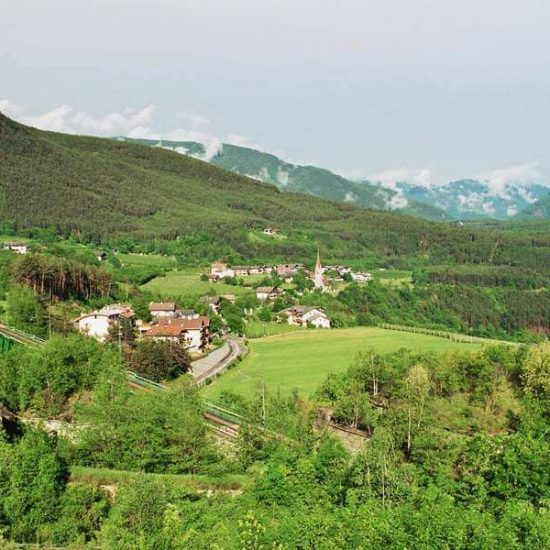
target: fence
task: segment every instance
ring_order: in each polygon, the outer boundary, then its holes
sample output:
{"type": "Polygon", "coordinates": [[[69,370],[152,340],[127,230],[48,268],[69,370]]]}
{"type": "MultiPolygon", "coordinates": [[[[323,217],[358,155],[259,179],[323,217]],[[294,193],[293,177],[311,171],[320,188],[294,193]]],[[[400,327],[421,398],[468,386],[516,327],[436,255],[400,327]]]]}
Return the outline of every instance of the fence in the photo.
{"type": "Polygon", "coordinates": [[[486,339],[467,335],[427,328],[402,325],[398,325],[382,323],[378,326],[385,329],[426,335],[438,337],[451,340],[451,341],[461,343],[505,343],[512,344],[511,342],[507,342],[490,339],[486,339]]]}

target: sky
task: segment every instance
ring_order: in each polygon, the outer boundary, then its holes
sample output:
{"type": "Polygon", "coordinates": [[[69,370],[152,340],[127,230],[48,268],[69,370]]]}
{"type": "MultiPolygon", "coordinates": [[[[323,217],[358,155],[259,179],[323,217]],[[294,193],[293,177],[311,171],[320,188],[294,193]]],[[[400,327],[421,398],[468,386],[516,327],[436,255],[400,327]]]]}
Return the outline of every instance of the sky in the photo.
{"type": "Polygon", "coordinates": [[[405,179],[425,185],[468,177],[550,183],[550,2],[544,0],[50,0],[3,0],[0,12],[0,110],[23,122],[54,130],[86,134],[202,140],[214,153],[223,141],[269,150],[289,161],[320,165],[350,177],[385,180],[405,179]]]}

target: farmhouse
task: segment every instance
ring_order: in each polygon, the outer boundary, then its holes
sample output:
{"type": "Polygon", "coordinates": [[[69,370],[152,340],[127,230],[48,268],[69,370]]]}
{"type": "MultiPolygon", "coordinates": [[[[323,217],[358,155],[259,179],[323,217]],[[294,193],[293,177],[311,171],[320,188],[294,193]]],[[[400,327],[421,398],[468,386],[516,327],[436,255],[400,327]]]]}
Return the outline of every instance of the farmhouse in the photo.
{"type": "Polygon", "coordinates": [[[77,330],[83,334],[90,336],[101,342],[105,341],[112,326],[119,324],[122,318],[133,319],[134,315],[133,311],[129,306],[114,304],[84,315],[78,318],[75,323],[77,330]]]}
{"type": "Polygon", "coordinates": [[[248,266],[233,266],[232,269],[234,271],[234,275],[237,276],[246,276],[250,275],[250,269],[252,269],[248,266]]]}
{"type": "Polygon", "coordinates": [[[210,342],[210,332],[209,334],[210,319],[204,316],[200,316],[192,319],[163,319],[159,323],[154,325],[145,333],[145,337],[152,338],[155,340],[178,342],[185,344],[190,352],[197,353],[204,351],[210,342]]]}
{"type": "Polygon", "coordinates": [[[176,317],[176,306],[175,302],[165,302],[157,303],[151,302],[149,305],[149,310],[153,318],[172,318],[176,317]]]}
{"type": "Polygon", "coordinates": [[[229,267],[227,263],[221,262],[215,262],[211,264],[210,277],[217,279],[222,279],[226,277],[235,277],[235,271],[229,267]]]}
{"type": "Polygon", "coordinates": [[[283,276],[283,277],[290,274],[292,275],[294,274],[301,269],[303,269],[303,265],[301,264],[283,264],[275,266],[275,270],[278,276],[283,276]]]}
{"type": "Polygon", "coordinates": [[[267,227],[263,229],[263,234],[271,236],[274,236],[279,235],[280,231],[278,228],[272,227],[267,227]]]}
{"type": "Polygon", "coordinates": [[[257,299],[263,301],[273,300],[285,292],[279,287],[266,286],[256,288],[256,295],[257,299]]]}
{"type": "Polygon", "coordinates": [[[7,250],[20,254],[27,254],[28,250],[28,245],[25,243],[19,243],[13,242],[11,243],[4,243],[3,246],[4,249],[7,250]]]}
{"type": "Polygon", "coordinates": [[[306,306],[297,305],[287,309],[280,313],[279,316],[286,317],[288,325],[303,326],[312,326],[316,328],[330,328],[331,324],[330,320],[322,309],[306,306]]]}

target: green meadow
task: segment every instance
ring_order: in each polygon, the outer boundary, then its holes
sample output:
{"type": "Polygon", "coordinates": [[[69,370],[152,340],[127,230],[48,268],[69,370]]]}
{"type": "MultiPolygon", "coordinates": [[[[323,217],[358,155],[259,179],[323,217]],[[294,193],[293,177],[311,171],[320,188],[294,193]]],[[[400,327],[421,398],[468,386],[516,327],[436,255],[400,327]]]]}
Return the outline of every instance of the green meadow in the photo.
{"type": "Polygon", "coordinates": [[[381,353],[396,351],[401,347],[420,352],[442,352],[449,349],[475,350],[480,347],[481,343],[458,343],[439,337],[367,327],[357,327],[342,329],[321,330],[305,329],[250,340],[248,344],[250,351],[247,357],[240,363],[216,379],[202,390],[205,396],[214,399],[225,389],[249,396],[259,388],[263,379],[267,392],[290,392],[296,389],[302,396],[310,396],[329,373],[338,373],[344,371],[353,361],[358,352],[371,348],[381,353]]]}
{"type": "MultiPolygon", "coordinates": [[[[197,298],[204,295],[219,295],[232,294],[238,296],[242,295],[247,292],[252,292],[252,288],[248,287],[229,285],[222,282],[214,283],[200,280],[200,275],[209,271],[205,268],[204,270],[192,269],[181,269],[167,272],[165,276],[157,277],[144,285],[141,288],[152,292],[159,295],[164,298],[174,298],[179,296],[191,298],[197,298]]],[[[246,283],[251,284],[256,280],[252,277],[246,277],[246,283]]]]}

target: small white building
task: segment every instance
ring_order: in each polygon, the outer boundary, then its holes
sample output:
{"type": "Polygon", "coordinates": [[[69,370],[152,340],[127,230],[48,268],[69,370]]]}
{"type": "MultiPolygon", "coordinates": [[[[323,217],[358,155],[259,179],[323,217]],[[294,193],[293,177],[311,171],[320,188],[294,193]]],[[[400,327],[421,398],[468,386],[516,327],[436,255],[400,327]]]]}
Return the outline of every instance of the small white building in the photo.
{"type": "Polygon", "coordinates": [[[215,262],[211,264],[210,276],[217,279],[222,279],[226,277],[231,277],[231,278],[235,276],[235,271],[229,267],[227,263],[221,262],[215,262]]]}
{"type": "Polygon", "coordinates": [[[280,230],[278,228],[272,227],[266,227],[265,229],[264,227],[263,233],[264,235],[275,236],[280,234],[280,230]]]}
{"type": "Polygon", "coordinates": [[[122,317],[132,319],[134,315],[133,310],[127,306],[115,304],[116,305],[107,306],[98,311],[95,311],[81,316],[75,322],[77,330],[81,333],[94,338],[101,342],[105,341],[112,326],[118,324],[122,317]]]}
{"type": "Polygon", "coordinates": [[[352,280],[356,281],[361,283],[368,282],[373,279],[373,277],[371,273],[365,272],[352,272],[351,274],[352,280]]]}
{"type": "Polygon", "coordinates": [[[175,302],[163,302],[157,303],[151,302],[149,305],[149,310],[153,318],[172,318],[176,317],[176,306],[175,302]]]}
{"type": "Polygon", "coordinates": [[[10,243],[4,243],[3,246],[4,249],[7,250],[20,254],[27,254],[28,252],[28,245],[25,243],[18,243],[12,242],[10,243]]]}

